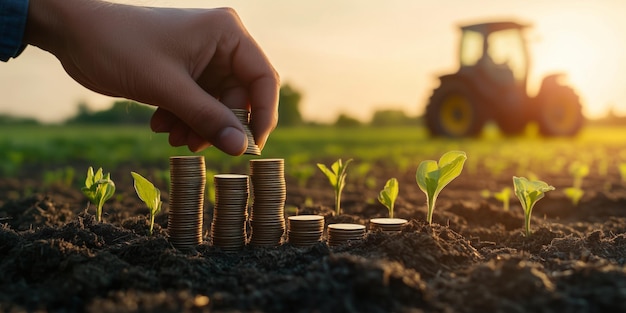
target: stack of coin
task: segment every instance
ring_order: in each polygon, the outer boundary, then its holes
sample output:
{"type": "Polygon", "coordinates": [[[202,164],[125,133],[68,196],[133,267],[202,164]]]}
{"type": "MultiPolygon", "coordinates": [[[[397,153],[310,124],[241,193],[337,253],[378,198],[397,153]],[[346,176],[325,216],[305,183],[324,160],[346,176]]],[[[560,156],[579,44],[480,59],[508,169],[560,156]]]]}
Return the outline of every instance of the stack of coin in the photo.
{"type": "Polygon", "coordinates": [[[365,233],[365,226],[358,224],[341,223],[337,224],[328,224],[328,243],[330,246],[334,246],[342,244],[352,240],[361,240],[365,233]]]}
{"type": "Polygon", "coordinates": [[[250,167],[253,196],[253,203],[251,213],[251,220],[250,224],[252,230],[250,243],[259,246],[275,246],[280,244],[283,235],[285,231],[284,206],[286,198],[286,186],[284,176],[284,159],[256,159],[250,161],[250,167]]]}
{"type": "Polygon", "coordinates": [[[204,198],[206,179],[206,174],[205,161],[203,156],[178,156],[174,157],[170,157],[170,193],[168,223],[168,230],[169,240],[176,249],[183,250],[192,250],[202,242],[203,216],[204,198]]]}
{"type": "Polygon", "coordinates": [[[288,218],[289,224],[288,237],[291,244],[298,246],[308,246],[313,245],[320,241],[321,241],[324,228],[324,217],[319,215],[300,215],[296,216],[289,216],[288,218]]]}
{"type": "Polygon", "coordinates": [[[248,110],[242,109],[232,109],[232,111],[240,121],[242,124],[248,140],[248,145],[246,149],[245,154],[254,155],[260,155],[262,150],[258,147],[255,142],[254,137],[249,127],[249,114],[248,110]]]}
{"type": "Polygon", "coordinates": [[[213,245],[222,249],[227,252],[235,252],[240,250],[245,245],[246,237],[245,222],[246,224],[249,192],[248,175],[224,174],[219,174],[214,176],[215,196],[215,203],[211,228],[211,236],[213,245]]]}
{"type": "Polygon", "coordinates": [[[385,232],[396,232],[400,231],[402,226],[407,222],[407,220],[398,218],[375,218],[370,220],[370,231],[375,231],[379,230],[385,232]]]}

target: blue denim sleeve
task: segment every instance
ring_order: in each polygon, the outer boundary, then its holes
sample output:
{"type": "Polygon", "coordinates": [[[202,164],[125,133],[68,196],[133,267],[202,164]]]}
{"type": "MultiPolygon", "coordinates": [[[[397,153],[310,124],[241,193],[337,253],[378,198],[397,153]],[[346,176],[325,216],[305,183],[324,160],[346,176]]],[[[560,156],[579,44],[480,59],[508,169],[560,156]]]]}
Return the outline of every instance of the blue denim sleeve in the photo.
{"type": "Polygon", "coordinates": [[[22,43],[26,22],[28,10],[28,0],[0,0],[0,60],[5,62],[12,58],[17,57],[24,49],[26,45],[22,43]]]}

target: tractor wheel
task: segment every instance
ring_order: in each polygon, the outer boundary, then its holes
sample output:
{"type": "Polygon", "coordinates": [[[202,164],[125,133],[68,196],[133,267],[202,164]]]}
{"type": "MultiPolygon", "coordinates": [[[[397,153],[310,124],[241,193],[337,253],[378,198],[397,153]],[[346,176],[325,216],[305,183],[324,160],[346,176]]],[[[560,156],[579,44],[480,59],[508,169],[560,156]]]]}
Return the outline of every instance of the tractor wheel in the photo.
{"type": "Polygon", "coordinates": [[[531,105],[525,97],[523,98],[527,100],[518,99],[516,103],[519,103],[514,110],[509,108],[505,111],[500,111],[495,119],[501,133],[505,136],[517,136],[522,134],[525,130],[528,123],[530,119],[529,115],[528,108],[531,105]]]}
{"type": "Polygon", "coordinates": [[[555,85],[550,88],[539,93],[536,99],[537,119],[540,133],[545,136],[575,136],[580,130],[584,122],[580,100],[578,96],[572,88],[564,85],[555,85]]]}
{"type": "Polygon", "coordinates": [[[461,137],[465,137],[478,136],[481,132],[485,121],[485,117],[473,92],[463,83],[459,81],[442,81],[441,85],[434,91],[426,108],[425,117],[426,124],[432,136],[461,137]]]}

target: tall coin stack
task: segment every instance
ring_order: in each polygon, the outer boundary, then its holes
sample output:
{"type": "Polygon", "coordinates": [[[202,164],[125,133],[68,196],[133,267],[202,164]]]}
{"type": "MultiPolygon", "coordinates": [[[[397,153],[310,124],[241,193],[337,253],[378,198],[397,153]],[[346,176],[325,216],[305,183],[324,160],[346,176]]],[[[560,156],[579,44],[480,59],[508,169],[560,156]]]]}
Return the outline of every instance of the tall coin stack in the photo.
{"type": "Polygon", "coordinates": [[[250,224],[252,230],[250,243],[259,246],[275,246],[280,244],[283,235],[285,231],[284,206],[286,198],[286,186],[284,176],[284,159],[256,159],[250,161],[250,167],[253,196],[253,201],[250,224]]]}
{"type": "Polygon", "coordinates": [[[240,121],[242,124],[246,133],[247,138],[248,142],[248,145],[246,149],[245,154],[254,155],[260,155],[262,150],[258,147],[255,142],[254,137],[249,127],[249,114],[248,110],[240,109],[231,109],[232,111],[240,121]]]}
{"type": "Polygon", "coordinates": [[[249,190],[248,175],[224,174],[219,174],[214,176],[215,194],[215,203],[211,228],[211,232],[212,244],[227,252],[235,252],[240,250],[245,246],[246,238],[246,225],[249,190]]]}
{"type": "Polygon", "coordinates": [[[183,250],[192,250],[202,242],[203,217],[204,197],[206,181],[206,174],[205,161],[203,156],[178,156],[174,157],[170,157],[170,196],[168,222],[168,230],[169,240],[176,249],[183,250]]]}
{"type": "Polygon", "coordinates": [[[365,232],[365,226],[358,224],[342,223],[337,224],[330,224],[327,226],[328,230],[328,245],[333,246],[339,245],[353,240],[359,240],[363,239],[365,232]]]}
{"type": "Polygon", "coordinates": [[[296,246],[308,246],[313,245],[321,241],[324,229],[324,217],[319,215],[299,215],[297,216],[288,216],[289,225],[288,236],[290,243],[296,246]]]}

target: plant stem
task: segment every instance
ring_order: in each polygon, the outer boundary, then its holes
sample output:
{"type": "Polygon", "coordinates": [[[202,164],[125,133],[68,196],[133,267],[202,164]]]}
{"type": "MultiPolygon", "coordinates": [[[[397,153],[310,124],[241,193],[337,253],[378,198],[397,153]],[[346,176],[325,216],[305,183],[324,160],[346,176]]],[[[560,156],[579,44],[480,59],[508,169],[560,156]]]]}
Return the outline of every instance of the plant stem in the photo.
{"type": "Polygon", "coordinates": [[[155,216],[154,214],[150,214],[150,222],[149,235],[152,236],[153,232],[153,228],[155,216]]]}
{"type": "Polygon", "coordinates": [[[341,209],[340,205],[341,199],[341,192],[338,190],[336,190],[335,199],[336,215],[340,215],[341,213],[341,209]]]}
{"type": "Polygon", "coordinates": [[[430,226],[432,223],[432,217],[434,209],[435,204],[435,200],[433,199],[428,199],[428,205],[427,220],[430,226]]]}
{"type": "Polygon", "coordinates": [[[531,215],[529,211],[528,214],[525,214],[525,231],[526,237],[529,237],[531,234],[531,230],[530,225],[531,215]]]}
{"type": "Polygon", "coordinates": [[[102,209],[103,203],[98,203],[97,208],[96,214],[96,218],[97,222],[101,222],[102,218],[101,216],[102,214],[102,209]]]}

